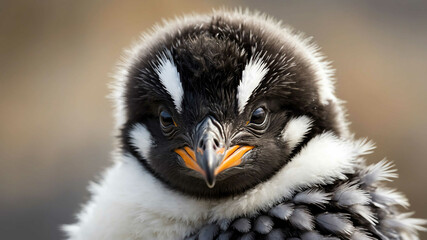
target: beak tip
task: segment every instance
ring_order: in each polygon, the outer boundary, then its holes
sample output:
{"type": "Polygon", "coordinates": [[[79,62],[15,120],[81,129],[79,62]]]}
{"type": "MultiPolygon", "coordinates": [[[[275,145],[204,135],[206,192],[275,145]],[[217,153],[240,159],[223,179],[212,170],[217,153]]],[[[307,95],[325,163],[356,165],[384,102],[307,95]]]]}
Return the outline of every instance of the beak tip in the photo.
{"type": "Polygon", "coordinates": [[[208,187],[209,188],[213,188],[215,185],[215,181],[209,182],[210,181],[206,181],[206,183],[208,187]]]}
{"type": "Polygon", "coordinates": [[[214,175],[212,174],[207,173],[209,174],[205,175],[205,180],[206,184],[209,188],[213,188],[215,186],[216,180],[214,175]]]}

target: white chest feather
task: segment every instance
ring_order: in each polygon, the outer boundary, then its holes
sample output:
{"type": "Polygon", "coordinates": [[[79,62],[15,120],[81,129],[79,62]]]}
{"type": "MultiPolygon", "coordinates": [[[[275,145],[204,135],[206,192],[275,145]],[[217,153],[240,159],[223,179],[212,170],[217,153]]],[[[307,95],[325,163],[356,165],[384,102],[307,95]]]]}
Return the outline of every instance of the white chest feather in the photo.
{"type": "Polygon", "coordinates": [[[352,172],[359,156],[369,152],[372,148],[371,144],[361,141],[355,141],[341,140],[328,132],[312,139],[303,150],[272,178],[241,196],[218,201],[211,201],[196,199],[171,190],[167,188],[149,173],[131,156],[121,156],[111,168],[106,171],[101,182],[90,186],[90,190],[93,196],[90,202],[85,205],[78,217],[78,223],[63,227],[71,240],[99,239],[109,240],[118,239],[181,239],[206,223],[217,219],[228,218],[246,214],[251,214],[270,206],[289,195],[297,188],[328,182],[337,178],[344,178],[344,173],[352,172]]]}

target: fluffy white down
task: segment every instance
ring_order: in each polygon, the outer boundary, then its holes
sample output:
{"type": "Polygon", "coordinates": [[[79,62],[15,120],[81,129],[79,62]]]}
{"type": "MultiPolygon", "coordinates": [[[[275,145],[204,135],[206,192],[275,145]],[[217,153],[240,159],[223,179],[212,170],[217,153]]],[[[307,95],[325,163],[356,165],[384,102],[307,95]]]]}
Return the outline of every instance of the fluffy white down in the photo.
{"type": "Polygon", "coordinates": [[[325,133],[312,139],[301,152],[297,155],[269,181],[259,185],[245,194],[237,197],[216,201],[198,200],[168,189],[150,174],[131,156],[122,155],[118,156],[115,164],[107,170],[99,184],[91,184],[90,189],[93,196],[77,217],[78,223],[63,227],[70,240],[101,239],[105,240],[122,239],[180,239],[206,223],[215,219],[230,218],[244,214],[252,214],[259,210],[269,207],[284,197],[288,196],[296,189],[300,187],[329,182],[335,178],[345,178],[344,173],[352,172],[354,165],[358,162],[359,156],[367,153],[373,148],[369,142],[342,140],[330,133],[325,133]]]}

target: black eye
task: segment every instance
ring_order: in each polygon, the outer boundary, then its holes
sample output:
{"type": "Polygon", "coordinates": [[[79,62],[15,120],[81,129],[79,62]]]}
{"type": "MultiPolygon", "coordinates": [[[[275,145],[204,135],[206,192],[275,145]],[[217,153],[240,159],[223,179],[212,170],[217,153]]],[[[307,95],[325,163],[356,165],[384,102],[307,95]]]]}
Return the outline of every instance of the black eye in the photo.
{"type": "Polygon", "coordinates": [[[262,124],[265,120],[267,115],[265,109],[262,107],[260,107],[253,111],[250,121],[250,123],[257,124],[257,125],[262,124]]]}
{"type": "Polygon", "coordinates": [[[170,113],[166,110],[162,110],[159,115],[159,119],[160,123],[164,128],[169,127],[175,124],[172,117],[170,113]]]}

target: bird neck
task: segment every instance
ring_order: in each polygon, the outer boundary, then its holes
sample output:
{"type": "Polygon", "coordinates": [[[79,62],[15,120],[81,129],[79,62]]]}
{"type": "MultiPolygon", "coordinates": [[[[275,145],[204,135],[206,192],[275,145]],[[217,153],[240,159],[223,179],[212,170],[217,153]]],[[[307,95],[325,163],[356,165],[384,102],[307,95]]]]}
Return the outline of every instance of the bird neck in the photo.
{"type": "Polygon", "coordinates": [[[300,189],[321,184],[326,184],[338,179],[345,179],[347,174],[353,173],[362,160],[360,156],[369,153],[373,147],[370,142],[341,139],[330,133],[324,133],[313,138],[286,165],[267,181],[240,195],[220,200],[214,200],[198,199],[169,188],[142,167],[134,157],[126,154],[120,155],[114,166],[107,170],[100,184],[94,184],[91,188],[94,197],[84,211],[89,214],[87,218],[97,218],[88,221],[82,227],[95,234],[97,226],[115,226],[114,228],[104,229],[100,232],[110,231],[110,236],[114,236],[118,239],[128,236],[137,236],[152,237],[152,239],[178,239],[186,236],[208,222],[226,218],[235,218],[239,216],[252,214],[267,208],[288,197],[300,189]]]}

